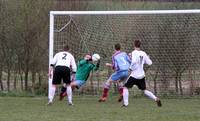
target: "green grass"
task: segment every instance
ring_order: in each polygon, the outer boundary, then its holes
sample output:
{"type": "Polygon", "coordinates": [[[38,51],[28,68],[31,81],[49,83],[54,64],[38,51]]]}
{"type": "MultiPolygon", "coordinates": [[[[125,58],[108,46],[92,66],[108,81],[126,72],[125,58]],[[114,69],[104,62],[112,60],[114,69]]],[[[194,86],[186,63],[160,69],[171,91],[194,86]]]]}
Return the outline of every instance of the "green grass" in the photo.
{"type": "Polygon", "coordinates": [[[104,103],[97,103],[98,97],[94,96],[95,97],[81,96],[75,96],[74,99],[74,106],[68,106],[65,101],[58,101],[58,96],[52,106],[46,106],[47,101],[47,97],[0,97],[0,121],[200,121],[200,99],[162,99],[163,107],[158,108],[155,103],[147,98],[135,98],[131,97],[129,107],[125,108],[121,108],[121,104],[116,101],[117,98],[114,96],[104,103]]]}

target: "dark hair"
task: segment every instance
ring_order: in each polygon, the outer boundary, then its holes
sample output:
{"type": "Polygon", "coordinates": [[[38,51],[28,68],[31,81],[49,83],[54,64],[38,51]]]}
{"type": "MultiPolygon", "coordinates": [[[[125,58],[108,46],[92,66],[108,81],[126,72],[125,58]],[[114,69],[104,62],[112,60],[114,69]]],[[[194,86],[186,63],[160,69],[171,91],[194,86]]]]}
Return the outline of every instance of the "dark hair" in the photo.
{"type": "Polygon", "coordinates": [[[116,44],[115,45],[115,50],[120,50],[121,48],[120,44],[118,43],[116,44]]]}
{"type": "Polygon", "coordinates": [[[63,49],[64,51],[68,51],[69,50],[69,46],[68,45],[64,45],[63,49]]]}
{"type": "Polygon", "coordinates": [[[134,41],[134,45],[136,48],[140,48],[141,42],[140,40],[136,40],[134,41]]]}

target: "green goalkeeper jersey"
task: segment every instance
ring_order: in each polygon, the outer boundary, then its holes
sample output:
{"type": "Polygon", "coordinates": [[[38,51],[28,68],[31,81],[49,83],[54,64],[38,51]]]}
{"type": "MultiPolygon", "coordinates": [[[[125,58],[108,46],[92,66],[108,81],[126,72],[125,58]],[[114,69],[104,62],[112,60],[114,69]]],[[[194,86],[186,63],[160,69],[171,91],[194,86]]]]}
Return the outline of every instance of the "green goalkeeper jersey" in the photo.
{"type": "Polygon", "coordinates": [[[97,70],[99,65],[98,64],[96,65],[92,63],[91,63],[87,60],[83,59],[79,61],[76,73],[76,78],[75,76],[76,80],[88,81],[87,80],[91,71],[93,70],[97,70]]]}

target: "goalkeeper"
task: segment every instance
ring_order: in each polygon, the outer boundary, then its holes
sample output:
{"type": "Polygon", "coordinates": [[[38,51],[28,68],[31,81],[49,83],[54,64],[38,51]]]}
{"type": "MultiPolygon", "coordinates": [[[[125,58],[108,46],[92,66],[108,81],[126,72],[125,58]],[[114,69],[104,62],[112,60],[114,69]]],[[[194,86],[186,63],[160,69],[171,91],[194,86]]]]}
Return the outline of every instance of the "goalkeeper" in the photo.
{"type": "MultiPolygon", "coordinates": [[[[91,55],[87,55],[83,58],[85,59],[81,59],[78,63],[78,65],[77,69],[76,74],[73,74],[71,78],[72,82],[71,81],[70,85],[72,88],[73,89],[77,88],[78,89],[84,85],[85,85],[89,76],[91,71],[93,70],[97,71],[95,70],[98,70],[100,64],[100,60],[98,60],[96,64],[94,64],[94,60],[92,60],[92,56],[91,55]],[[75,81],[74,79],[75,76],[75,81]]],[[[67,95],[66,90],[66,89],[67,88],[63,87],[62,86],[60,96],[60,100],[61,100],[67,95]]]]}

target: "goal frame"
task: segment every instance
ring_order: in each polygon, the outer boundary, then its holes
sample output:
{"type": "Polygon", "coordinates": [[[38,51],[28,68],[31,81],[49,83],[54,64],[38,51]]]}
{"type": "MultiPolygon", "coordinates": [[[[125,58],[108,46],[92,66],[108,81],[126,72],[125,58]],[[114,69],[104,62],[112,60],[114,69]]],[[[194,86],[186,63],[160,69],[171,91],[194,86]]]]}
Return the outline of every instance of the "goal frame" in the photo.
{"type": "MultiPolygon", "coordinates": [[[[49,21],[49,53],[49,65],[50,67],[50,63],[53,58],[54,38],[54,16],[59,15],[126,15],[130,14],[134,15],[142,15],[159,14],[179,14],[196,13],[200,13],[200,9],[185,9],[181,10],[135,10],[117,11],[50,11],[49,16],[50,16],[49,21]]],[[[50,89],[52,81],[52,79],[49,79],[49,89],[50,89]]]]}

